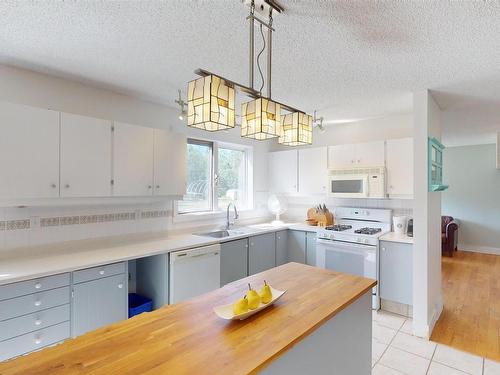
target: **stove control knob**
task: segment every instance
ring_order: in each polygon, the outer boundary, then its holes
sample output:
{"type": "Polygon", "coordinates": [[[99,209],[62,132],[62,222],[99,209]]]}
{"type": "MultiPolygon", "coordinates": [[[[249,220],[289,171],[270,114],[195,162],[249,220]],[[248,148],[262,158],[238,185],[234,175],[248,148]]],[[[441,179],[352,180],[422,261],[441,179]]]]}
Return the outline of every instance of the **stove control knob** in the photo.
{"type": "Polygon", "coordinates": [[[369,239],[365,239],[364,242],[364,243],[368,244],[369,243],[369,239]]]}

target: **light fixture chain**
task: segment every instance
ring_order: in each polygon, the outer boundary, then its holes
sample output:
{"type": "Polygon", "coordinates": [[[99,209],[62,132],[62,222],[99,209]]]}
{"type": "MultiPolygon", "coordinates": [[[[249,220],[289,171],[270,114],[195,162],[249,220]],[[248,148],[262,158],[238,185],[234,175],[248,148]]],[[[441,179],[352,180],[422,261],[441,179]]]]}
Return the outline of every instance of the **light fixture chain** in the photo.
{"type": "Polygon", "coordinates": [[[259,92],[262,97],[262,90],[264,87],[265,83],[264,78],[261,67],[260,66],[260,57],[265,50],[266,48],[266,41],[265,36],[263,30],[262,23],[260,26],[260,32],[262,37],[263,45],[262,49],[257,56],[257,65],[261,79],[261,86],[259,92]]]}

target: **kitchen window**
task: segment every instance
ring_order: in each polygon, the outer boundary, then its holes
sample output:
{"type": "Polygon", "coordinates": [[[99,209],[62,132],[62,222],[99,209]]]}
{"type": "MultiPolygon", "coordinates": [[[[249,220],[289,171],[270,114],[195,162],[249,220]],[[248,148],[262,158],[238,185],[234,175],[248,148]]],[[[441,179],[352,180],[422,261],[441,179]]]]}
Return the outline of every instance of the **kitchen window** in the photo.
{"type": "Polygon", "coordinates": [[[230,202],[234,202],[239,210],[248,208],[249,181],[248,176],[248,168],[250,149],[243,146],[192,139],[188,139],[187,148],[187,188],[183,200],[177,202],[177,210],[178,214],[223,211],[230,202]]]}

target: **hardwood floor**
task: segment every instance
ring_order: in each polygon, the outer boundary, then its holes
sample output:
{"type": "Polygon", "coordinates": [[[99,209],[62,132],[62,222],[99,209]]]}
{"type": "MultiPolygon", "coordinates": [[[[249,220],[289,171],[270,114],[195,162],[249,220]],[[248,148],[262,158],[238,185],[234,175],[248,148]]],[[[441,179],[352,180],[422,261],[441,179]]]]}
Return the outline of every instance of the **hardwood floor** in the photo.
{"type": "Polygon", "coordinates": [[[442,264],[442,281],[444,305],[444,310],[431,336],[431,340],[482,356],[500,361],[500,256],[458,251],[456,251],[453,258],[443,257],[442,264]]]}

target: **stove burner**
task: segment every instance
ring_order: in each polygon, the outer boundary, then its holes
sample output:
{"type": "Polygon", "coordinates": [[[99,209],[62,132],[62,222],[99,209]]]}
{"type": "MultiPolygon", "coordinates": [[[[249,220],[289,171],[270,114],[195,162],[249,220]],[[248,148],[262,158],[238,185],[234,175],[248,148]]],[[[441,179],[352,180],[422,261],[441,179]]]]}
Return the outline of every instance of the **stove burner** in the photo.
{"type": "Polygon", "coordinates": [[[334,225],[325,227],[326,230],[339,231],[337,232],[344,231],[350,229],[352,229],[352,226],[350,225],[344,225],[336,224],[338,225],[334,225]]]}
{"type": "Polygon", "coordinates": [[[381,232],[381,230],[380,228],[376,228],[364,227],[365,228],[361,228],[354,231],[357,234],[373,235],[377,233],[381,232]]]}

